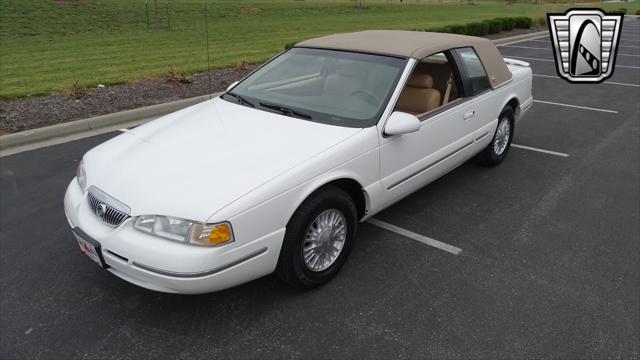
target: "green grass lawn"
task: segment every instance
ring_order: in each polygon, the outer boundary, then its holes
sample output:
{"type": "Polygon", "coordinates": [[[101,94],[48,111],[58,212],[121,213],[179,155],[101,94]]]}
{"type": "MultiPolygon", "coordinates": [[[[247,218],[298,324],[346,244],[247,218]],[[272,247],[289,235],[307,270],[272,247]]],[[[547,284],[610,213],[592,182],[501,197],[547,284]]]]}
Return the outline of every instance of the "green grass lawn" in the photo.
{"type": "MultiPolygon", "coordinates": [[[[52,93],[63,89],[75,81],[84,86],[121,83],[149,77],[162,76],[171,65],[187,73],[207,70],[207,58],[203,1],[185,0],[169,0],[169,20],[166,13],[166,0],[148,0],[150,27],[148,32],[145,0],[0,0],[0,98],[11,98],[52,93]]],[[[212,68],[230,67],[245,59],[252,63],[264,61],[283,49],[285,43],[331,33],[369,29],[406,29],[423,28],[502,16],[540,16],[550,11],[563,11],[568,5],[506,4],[502,2],[478,1],[473,4],[432,0],[405,0],[402,4],[397,0],[367,0],[368,9],[356,9],[352,0],[259,0],[247,1],[225,0],[207,0],[207,10],[210,54],[212,68]]],[[[637,1],[631,3],[603,5],[605,9],[627,8],[631,14],[640,7],[637,1]]]]}

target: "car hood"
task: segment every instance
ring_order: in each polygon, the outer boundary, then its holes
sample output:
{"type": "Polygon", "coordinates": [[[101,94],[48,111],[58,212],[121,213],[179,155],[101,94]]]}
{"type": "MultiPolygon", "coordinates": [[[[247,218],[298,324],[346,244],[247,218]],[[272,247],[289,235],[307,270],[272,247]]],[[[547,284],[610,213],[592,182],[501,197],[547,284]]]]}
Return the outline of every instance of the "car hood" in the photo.
{"type": "Polygon", "coordinates": [[[97,187],[130,207],[132,215],[152,214],[167,215],[204,222],[211,215],[232,202],[316,155],[358,133],[361,129],[321,124],[245,107],[216,98],[166,116],[124,133],[91,150],[84,157],[88,183],[97,187]]]}

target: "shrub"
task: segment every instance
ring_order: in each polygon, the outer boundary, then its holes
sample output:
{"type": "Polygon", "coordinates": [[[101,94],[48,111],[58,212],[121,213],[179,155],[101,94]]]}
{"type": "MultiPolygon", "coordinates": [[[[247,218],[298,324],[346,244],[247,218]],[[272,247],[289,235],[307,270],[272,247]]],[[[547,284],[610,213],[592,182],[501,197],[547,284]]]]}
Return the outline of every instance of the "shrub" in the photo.
{"type": "Polygon", "coordinates": [[[636,9],[635,15],[640,15],[640,9],[638,9],[637,11],[636,9]]]}
{"type": "Polygon", "coordinates": [[[497,25],[500,32],[501,31],[503,30],[503,22],[502,18],[495,18],[490,20],[494,21],[497,25]]]}
{"type": "Polygon", "coordinates": [[[474,22],[466,24],[466,34],[476,36],[483,36],[488,34],[489,30],[489,26],[487,23],[481,22],[474,22]]]}
{"type": "Polygon", "coordinates": [[[287,50],[294,47],[296,44],[296,42],[289,42],[284,45],[284,49],[287,50]]]}
{"type": "Polygon", "coordinates": [[[502,24],[500,21],[493,19],[489,19],[487,20],[483,20],[483,23],[486,23],[488,28],[487,31],[488,34],[496,34],[500,32],[502,24]]]}
{"type": "Polygon", "coordinates": [[[515,28],[527,29],[531,27],[532,23],[532,19],[529,17],[517,17],[515,18],[514,19],[514,24],[515,28]]]}
{"type": "Polygon", "coordinates": [[[249,64],[246,58],[245,57],[241,57],[234,67],[234,70],[239,71],[247,70],[249,66],[249,64]]]}
{"type": "Polygon", "coordinates": [[[547,26],[547,17],[545,16],[538,16],[534,21],[535,24],[539,26],[547,26]]]}
{"type": "Polygon", "coordinates": [[[449,30],[448,32],[456,34],[466,34],[466,25],[462,24],[458,24],[456,25],[451,25],[449,26],[449,30]]]}
{"type": "Polygon", "coordinates": [[[625,15],[627,11],[627,9],[623,8],[621,8],[617,10],[614,10],[607,12],[608,14],[615,15],[625,15]]]}
{"type": "Polygon", "coordinates": [[[514,25],[514,19],[509,17],[504,17],[506,18],[498,18],[501,22],[501,31],[510,31],[513,29],[514,25]]]}
{"type": "Polygon", "coordinates": [[[450,27],[446,26],[442,26],[440,27],[436,27],[425,29],[424,31],[430,32],[445,33],[449,33],[450,31],[450,27]]]}
{"type": "Polygon", "coordinates": [[[78,100],[83,98],[89,95],[90,93],[89,89],[84,86],[80,85],[79,80],[74,80],[64,86],[63,93],[64,95],[78,100]]]}
{"type": "Polygon", "coordinates": [[[164,76],[165,80],[170,82],[189,83],[193,82],[192,81],[192,77],[185,74],[178,68],[170,64],[167,72],[164,76]]]}

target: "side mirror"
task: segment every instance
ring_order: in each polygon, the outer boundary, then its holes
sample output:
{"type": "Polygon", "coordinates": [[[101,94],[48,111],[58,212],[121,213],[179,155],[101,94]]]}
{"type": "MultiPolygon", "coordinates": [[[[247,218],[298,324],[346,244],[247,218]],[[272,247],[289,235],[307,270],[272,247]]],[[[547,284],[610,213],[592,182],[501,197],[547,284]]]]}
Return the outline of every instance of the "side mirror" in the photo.
{"type": "Polygon", "coordinates": [[[226,88],[226,91],[228,91],[232,89],[234,87],[239,83],[239,81],[235,81],[226,88]]]}
{"type": "Polygon", "coordinates": [[[421,125],[420,120],[415,116],[404,112],[394,111],[390,116],[387,121],[384,130],[384,134],[389,135],[400,135],[415,132],[419,130],[421,125]]]}

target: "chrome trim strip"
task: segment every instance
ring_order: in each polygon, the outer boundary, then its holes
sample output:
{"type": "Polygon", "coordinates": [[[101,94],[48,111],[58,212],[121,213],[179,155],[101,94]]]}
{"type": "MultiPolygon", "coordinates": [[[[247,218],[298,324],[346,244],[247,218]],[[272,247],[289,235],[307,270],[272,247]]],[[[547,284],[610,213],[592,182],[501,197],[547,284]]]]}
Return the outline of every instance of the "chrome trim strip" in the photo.
{"type": "Polygon", "coordinates": [[[533,100],[534,99],[530,98],[524,102],[516,109],[515,118],[516,122],[520,121],[523,116],[532,108],[533,104],[533,100]]]}
{"type": "Polygon", "coordinates": [[[475,142],[477,142],[483,139],[488,135],[489,135],[489,132],[486,132],[486,133],[479,137],[475,139],[475,142]]]}
{"type": "Polygon", "coordinates": [[[470,146],[475,142],[472,141],[436,161],[421,169],[413,173],[409,176],[404,178],[397,182],[387,187],[387,190],[391,190],[396,187],[405,182],[416,176],[433,167],[462,151],[470,146]]]}
{"type": "Polygon", "coordinates": [[[202,277],[214,274],[225,270],[238,265],[245,262],[266,252],[268,247],[264,247],[238,259],[226,264],[212,269],[199,272],[176,272],[165,270],[160,269],[146,265],[138,263],[134,261],[132,265],[141,269],[156,273],[162,275],[173,277],[184,278],[189,278],[202,277]]]}
{"type": "Polygon", "coordinates": [[[426,113],[416,115],[422,123],[423,122],[429,119],[434,116],[454,108],[464,103],[466,98],[456,98],[448,103],[426,113]]]}

